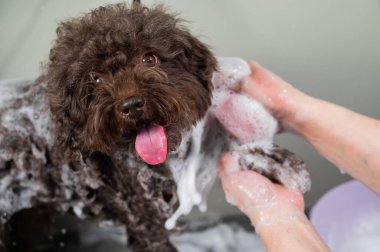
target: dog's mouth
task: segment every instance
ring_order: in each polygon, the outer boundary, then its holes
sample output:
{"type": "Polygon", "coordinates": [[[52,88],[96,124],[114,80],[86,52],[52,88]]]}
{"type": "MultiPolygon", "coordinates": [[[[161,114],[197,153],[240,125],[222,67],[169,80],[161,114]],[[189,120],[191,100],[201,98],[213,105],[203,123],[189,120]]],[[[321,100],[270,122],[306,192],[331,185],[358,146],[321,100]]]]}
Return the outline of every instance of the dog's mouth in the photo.
{"type": "Polygon", "coordinates": [[[163,126],[156,123],[153,123],[142,126],[137,133],[135,143],[135,148],[138,155],[142,160],[148,164],[152,165],[156,165],[165,162],[167,155],[167,136],[165,130],[163,126]]]}

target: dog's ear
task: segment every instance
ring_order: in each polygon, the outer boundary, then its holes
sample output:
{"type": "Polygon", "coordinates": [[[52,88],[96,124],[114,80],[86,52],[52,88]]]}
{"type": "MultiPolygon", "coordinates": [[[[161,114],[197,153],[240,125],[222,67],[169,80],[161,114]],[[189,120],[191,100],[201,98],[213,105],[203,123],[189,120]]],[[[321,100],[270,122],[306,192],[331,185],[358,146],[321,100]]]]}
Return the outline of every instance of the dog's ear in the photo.
{"type": "Polygon", "coordinates": [[[208,47],[203,43],[188,32],[184,33],[185,42],[184,53],[186,58],[186,62],[184,62],[188,71],[195,75],[206,89],[210,91],[214,88],[211,81],[213,73],[217,70],[217,62],[215,57],[208,47]]]}
{"type": "Polygon", "coordinates": [[[141,1],[139,0],[133,0],[132,3],[134,5],[141,5],[141,1]]]}

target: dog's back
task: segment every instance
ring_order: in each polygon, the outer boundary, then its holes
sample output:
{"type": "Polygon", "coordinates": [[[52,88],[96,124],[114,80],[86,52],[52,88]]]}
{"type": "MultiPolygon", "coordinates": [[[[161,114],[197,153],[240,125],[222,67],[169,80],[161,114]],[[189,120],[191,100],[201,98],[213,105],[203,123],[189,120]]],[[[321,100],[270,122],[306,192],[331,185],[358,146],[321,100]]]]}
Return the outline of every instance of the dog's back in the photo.
{"type": "Polygon", "coordinates": [[[11,232],[10,228],[5,225],[15,213],[21,210],[30,208],[40,203],[50,201],[54,193],[48,185],[54,186],[51,184],[53,173],[57,171],[52,167],[50,160],[50,152],[53,138],[50,127],[52,127],[47,107],[43,95],[45,88],[45,84],[38,84],[34,81],[29,81],[13,80],[13,81],[0,81],[0,216],[0,248],[2,248],[2,243],[6,242],[5,233],[11,232]]]}
{"type": "Polygon", "coordinates": [[[35,84],[34,81],[15,81],[7,82],[4,82],[0,84],[0,208],[3,216],[12,214],[21,209],[31,207],[33,198],[37,198],[43,201],[49,198],[51,193],[47,187],[48,182],[42,183],[43,181],[48,179],[47,167],[49,167],[50,151],[52,143],[51,124],[43,93],[45,88],[43,84],[35,84]]]}

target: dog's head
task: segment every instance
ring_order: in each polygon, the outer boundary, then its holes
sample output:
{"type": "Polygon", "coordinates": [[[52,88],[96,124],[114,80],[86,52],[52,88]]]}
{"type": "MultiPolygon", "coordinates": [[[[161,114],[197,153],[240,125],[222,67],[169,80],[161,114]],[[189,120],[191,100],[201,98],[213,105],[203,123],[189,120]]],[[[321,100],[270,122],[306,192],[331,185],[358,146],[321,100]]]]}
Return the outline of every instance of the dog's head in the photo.
{"type": "Polygon", "coordinates": [[[211,78],[216,66],[216,60],[208,48],[191,34],[174,15],[170,14],[160,5],[150,9],[143,6],[137,0],[130,6],[123,4],[110,5],[96,9],[84,16],[61,23],[57,30],[58,37],[50,53],[50,57],[45,76],[48,83],[49,100],[53,117],[58,124],[58,137],[64,146],[90,152],[99,151],[109,153],[116,149],[124,148],[128,151],[137,151],[140,157],[148,163],[160,163],[164,157],[166,149],[173,150],[178,146],[181,140],[181,134],[203,117],[210,104],[212,88],[211,78]]]}

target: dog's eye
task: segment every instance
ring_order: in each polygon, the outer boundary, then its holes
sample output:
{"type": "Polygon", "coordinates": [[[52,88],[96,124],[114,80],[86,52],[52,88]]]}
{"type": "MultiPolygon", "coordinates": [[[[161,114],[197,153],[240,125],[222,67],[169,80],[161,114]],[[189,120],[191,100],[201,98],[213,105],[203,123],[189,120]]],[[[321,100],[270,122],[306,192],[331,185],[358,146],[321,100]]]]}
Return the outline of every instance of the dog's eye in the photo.
{"type": "Polygon", "coordinates": [[[93,72],[89,74],[91,75],[90,76],[92,80],[93,81],[98,84],[104,83],[102,82],[104,81],[100,74],[93,72]]]}
{"type": "Polygon", "coordinates": [[[142,57],[142,64],[143,64],[148,67],[152,67],[156,66],[159,62],[159,58],[155,55],[151,53],[147,54],[142,57]]]}

